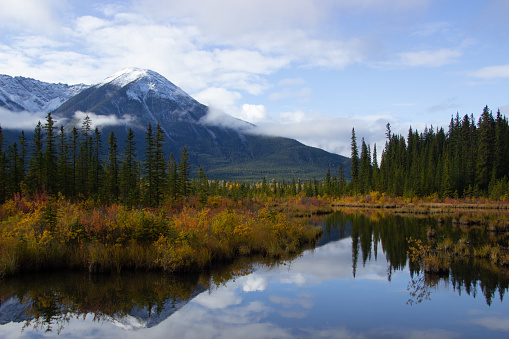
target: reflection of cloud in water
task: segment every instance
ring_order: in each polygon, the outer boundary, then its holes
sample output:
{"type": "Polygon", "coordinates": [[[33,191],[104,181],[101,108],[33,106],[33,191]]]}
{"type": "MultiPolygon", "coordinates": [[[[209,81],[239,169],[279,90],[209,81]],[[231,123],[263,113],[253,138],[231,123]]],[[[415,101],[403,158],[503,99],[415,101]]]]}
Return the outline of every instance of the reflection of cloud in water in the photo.
{"type": "Polygon", "coordinates": [[[222,309],[234,305],[240,304],[242,300],[240,296],[236,295],[235,291],[232,289],[223,288],[219,288],[211,293],[207,292],[202,293],[195,298],[193,302],[197,303],[207,308],[212,309],[222,309]]]}
{"type": "Polygon", "coordinates": [[[303,319],[309,315],[305,312],[289,311],[278,311],[278,312],[282,317],[287,318],[303,319]]]}
{"type": "MultiPolygon", "coordinates": [[[[310,251],[306,251],[304,255],[291,262],[289,271],[280,273],[279,283],[289,283],[298,285],[313,284],[320,283],[326,280],[336,279],[353,279],[352,256],[352,242],[351,238],[347,238],[337,241],[328,243],[325,245],[310,251]]],[[[386,258],[383,252],[379,249],[377,261],[373,260],[368,260],[363,268],[361,251],[359,249],[359,259],[355,279],[358,280],[387,280],[387,263],[386,258]]]]}
{"type": "Polygon", "coordinates": [[[313,302],[310,300],[303,299],[297,298],[288,298],[276,296],[272,296],[268,298],[272,303],[279,304],[285,307],[290,307],[296,305],[303,307],[308,309],[313,307],[313,302]]]}
{"type": "Polygon", "coordinates": [[[477,319],[473,319],[471,322],[489,329],[491,330],[502,331],[509,331],[509,318],[505,317],[505,318],[501,317],[487,316],[489,317],[484,317],[477,319]]]}
{"type": "Polygon", "coordinates": [[[243,283],[243,292],[263,291],[265,290],[268,284],[267,278],[255,273],[252,274],[245,277],[241,277],[244,279],[240,279],[243,283]]]}

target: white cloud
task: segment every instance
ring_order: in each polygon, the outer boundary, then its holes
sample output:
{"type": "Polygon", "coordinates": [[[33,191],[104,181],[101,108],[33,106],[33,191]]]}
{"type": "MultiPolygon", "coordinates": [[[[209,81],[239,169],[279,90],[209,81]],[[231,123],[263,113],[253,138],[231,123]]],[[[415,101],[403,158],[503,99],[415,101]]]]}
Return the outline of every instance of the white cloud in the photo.
{"type": "Polygon", "coordinates": [[[313,92],[311,88],[306,87],[301,89],[297,91],[286,88],[280,91],[272,93],[269,95],[269,99],[274,100],[279,100],[291,98],[302,98],[300,99],[309,97],[312,93],[313,92]]]}
{"type": "Polygon", "coordinates": [[[279,81],[278,84],[280,86],[296,86],[305,84],[305,80],[299,77],[295,78],[286,78],[279,81]]]}
{"type": "Polygon", "coordinates": [[[475,71],[469,73],[470,76],[483,79],[509,78],[509,64],[506,65],[488,66],[475,71]]]}
{"type": "Polygon", "coordinates": [[[133,116],[125,115],[120,118],[114,115],[107,116],[103,115],[97,115],[91,112],[86,112],[76,111],[73,117],[79,121],[78,125],[80,125],[87,116],[91,119],[91,128],[94,129],[96,127],[113,126],[132,124],[134,120],[133,116]]]}
{"type": "Polygon", "coordinates": [[[415,67],[416,66],[434,67],[438,67],[455,62],[464,54],[459,50],[443,48],[445,49],[433,50],[425,50],[413,52],[406,52],[398,54],[399,61],[402,65],[415,67]]]}
{"type": "Polygon", "coordinates": [[[27,32],[50,32],[55,33],[60,22],[59,16],[67,7],[67,1],[63,0],[18,0],[14,1],[8,0],[0,0],[0,27],[27,32]]]}
{"type": "MultiPolygon", "coordinates": [[[[372,146],[376,143],[378,146],[378,154],[380,155],[380,148],[385,142],[385,126],[390,120],[394,130],[397,131],[400,124],[394,123],[392,118],[386,115],[355,117],[336,117],[328,116],[315,112],[296,111],[281,113],[276,120],[260,122],[254,130],[256,133],[278,136],[282,136],[292,138],[310,146],[321,148],[327,151],[350,157],[351,149],[350,141],[352,128],[355,128],[358,144],[363,136],[367,144],[372,146]]],[[[409,128],[405,121],[405,128],[409,128]]]]}
{"type": "Polygon", "coordinates": [[[14,112],[1,107],[0,108],[0,124],[4,129],[33,130],[40,120],[44,124],[46,113],[33,113],[25,111],[18,112],[14,112]]]}
{"type": "Polygon", "coordinates": [[[244,120],[255,123],[259,121],[263,121],[267,119],[268,115],[268,113],[264,105],[243,104],[242,109],[239,116],[238,117],[244,120]]]}
{"type": "Polygon", "coordinates": [[[240,93],[236,91],[230,91],[224,88],[214,87],[209,87],[201,91],[192,96],[200,102],[208,106],[221,111],[231,114],[237,110],[236,104],[242,97],[240,93]]]}

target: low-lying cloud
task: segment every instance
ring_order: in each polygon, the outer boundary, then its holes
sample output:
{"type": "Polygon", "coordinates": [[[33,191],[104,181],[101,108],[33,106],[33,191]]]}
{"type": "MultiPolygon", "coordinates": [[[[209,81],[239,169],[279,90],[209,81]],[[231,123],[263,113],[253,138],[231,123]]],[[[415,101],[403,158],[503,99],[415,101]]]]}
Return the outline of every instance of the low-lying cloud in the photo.
{"type": "Polygon", "coordinates": [[[74,115],[74,119],[76,119],[80,122],[77,124],[81,125],[84,119],[88,116],[91,120],[91,128],[95,130],[95,127],[115,126],[119,126],[131,124],[135,121],[135,118],[129,115],[125,115],[120,118],[114,115],[104,116],[106,115],[98,115],[91,112],[85,112],[77,111],[74,115]]]}
{"type": "Polygon", "coordinates": [[[44,123],[46,114],[42,112],[36,113],[25,111],[16,112],[0,107],[0,124],[3,128],[7,129],[26,130],[33,130],[39,122],[44,123]]]}

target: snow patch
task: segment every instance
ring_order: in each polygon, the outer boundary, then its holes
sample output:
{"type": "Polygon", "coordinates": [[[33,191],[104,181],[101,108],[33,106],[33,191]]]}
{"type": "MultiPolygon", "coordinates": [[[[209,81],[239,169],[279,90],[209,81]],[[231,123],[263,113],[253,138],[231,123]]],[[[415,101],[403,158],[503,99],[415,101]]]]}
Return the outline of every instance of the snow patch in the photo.
{"type": "Polygon", "coordinates": [[[100,87],[106,84],[111,84],[119,87],[123,87],[147,75],[147,70],[143,69],[135,68],[126,68],[108,77],[96,86],[100,87]]]}

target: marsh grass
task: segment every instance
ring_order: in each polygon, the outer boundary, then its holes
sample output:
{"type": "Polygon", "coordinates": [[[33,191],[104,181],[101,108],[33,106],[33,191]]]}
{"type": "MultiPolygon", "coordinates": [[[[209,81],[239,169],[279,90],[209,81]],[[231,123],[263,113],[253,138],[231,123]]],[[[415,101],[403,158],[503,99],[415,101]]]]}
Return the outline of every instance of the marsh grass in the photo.
{"type": "Polygon", "coordinates": [[[63,199],[47,199],[29,200],[19,196],[18,201],[10,201],[0,207],[0,214],[3,218],[0,224],[0,276],[12,275],[18,272],[29,272],[60,268],[69,268],[87,270],[91,272],[119,272],[125,269],[179,271],[200,270],[212,262],[230,260],[238,256],[258,254],[277,258],[287,253],[297,253],[306,243],[313,243],[321,234],[321,228],[314,228],[300,221],[256,203],[246,206],[246,202],[234,202],[221,198],[215,199],[209,208],[184,206],[180,208],[162,206],[157,209],[129,209],[121,205],[95,206],[91,202],[72,203],[63,199]]]}

